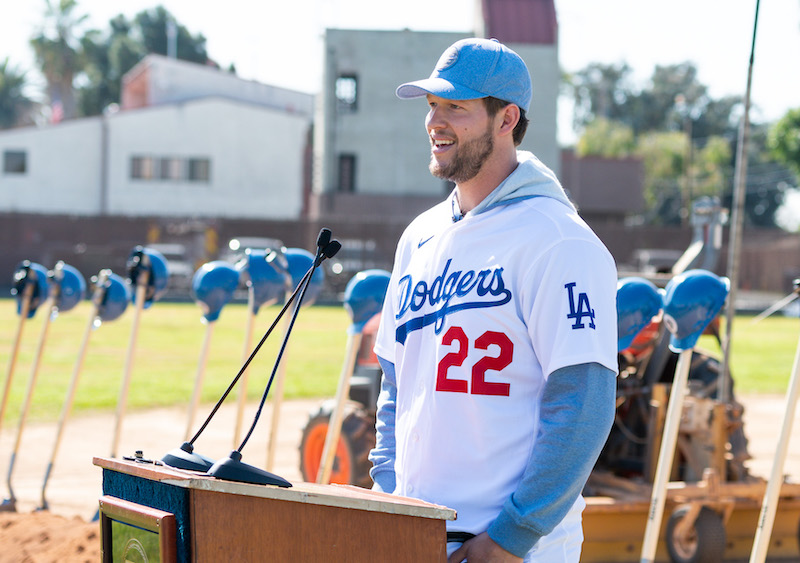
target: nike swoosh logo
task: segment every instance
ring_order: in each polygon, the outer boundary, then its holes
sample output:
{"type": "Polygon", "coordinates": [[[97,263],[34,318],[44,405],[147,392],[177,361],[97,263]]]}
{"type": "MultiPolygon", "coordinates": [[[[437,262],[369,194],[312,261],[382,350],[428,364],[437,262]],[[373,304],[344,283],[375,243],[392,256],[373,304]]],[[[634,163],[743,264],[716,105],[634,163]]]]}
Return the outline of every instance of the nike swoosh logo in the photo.
{"type": "Polygon", "coordinates": [[[418,242],[418,248],[420,248],[425,244],[431,240],[435,235],[428,237],[427,239],[421,240],[418,242]]]}

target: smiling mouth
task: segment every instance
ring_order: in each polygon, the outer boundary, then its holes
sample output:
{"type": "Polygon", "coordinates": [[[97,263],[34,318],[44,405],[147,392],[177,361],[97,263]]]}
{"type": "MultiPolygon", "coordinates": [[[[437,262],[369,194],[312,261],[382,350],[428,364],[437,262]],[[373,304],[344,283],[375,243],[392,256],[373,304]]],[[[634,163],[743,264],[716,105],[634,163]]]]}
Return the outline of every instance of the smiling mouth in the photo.
{"type": "Polygon", "coordinates": [[[437,152],[442,151],[455,144],[454,140],[436,139],[431,140],[432,151],[437,152]]]}

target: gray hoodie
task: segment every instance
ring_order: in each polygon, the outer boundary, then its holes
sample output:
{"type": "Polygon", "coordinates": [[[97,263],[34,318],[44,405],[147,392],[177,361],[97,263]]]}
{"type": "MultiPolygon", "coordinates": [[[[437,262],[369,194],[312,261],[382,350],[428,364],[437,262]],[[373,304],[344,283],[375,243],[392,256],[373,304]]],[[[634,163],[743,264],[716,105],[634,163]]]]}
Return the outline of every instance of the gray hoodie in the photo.
{"type": "MultiPolygon", "coordinates": [[[[533,154],[527,151],[517,150],[518,167],[473,209],[468,212],[466,216],[476,215],[494,207],[533,197],[548,197],[558,200],[574,210],[575,206],[571,202],[553,171],[546,166],[533,154]]],[[[462,219],[456,200],[456,189],[452,193],[454,220],[462,219]]]]}

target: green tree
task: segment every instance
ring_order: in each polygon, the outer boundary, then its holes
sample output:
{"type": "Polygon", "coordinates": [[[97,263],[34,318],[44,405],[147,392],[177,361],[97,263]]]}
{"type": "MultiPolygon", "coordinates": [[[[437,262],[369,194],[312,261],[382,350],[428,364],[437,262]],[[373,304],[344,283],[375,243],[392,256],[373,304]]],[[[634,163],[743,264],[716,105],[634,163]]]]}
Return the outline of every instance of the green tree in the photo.
{"type": "Polygon", "coordinates": [[[784,165],[800,178],[800,108],[789,109],[789,111],[769,129],[767,140],[767,146],[770,153],[773,158],[784,165]]]}
{"type": "Polygon", "coordinates": [[[173,15],[161,5],[151,10],[141,12],[135,16],[135,22],[141,37],[142,43],[147,53],[168,54],[168,47],[169,27],[174,24],[176,36],[176,58],[203,64],[207,63],[208,59],[205,45],[206,39],[202,34],[192,35],[184,26],[177,23],[173,15]]]}
{"type": "Polygon", "coordinates": [[[186,27],[176,22],[174,17],[162,6],[140,12],[131,21],[119,14],[109,22],[110,29],[107,34],[95,32],[83,36],[82,43],[87,62],[86,71],[88,82],[80,91],[80,110],[85,115],[95,115],[101,113],[110,104],[120,102],[122,77],[145,56],[151,53],[167,55],[169,30],[174,25],[177,58],[203,64],[208,62],[205,44],[206,40],[202,34],[192,35],[186,27]]]}
{"type": "Polygon", "coordinates": [[[684,204],[682,193],[682,181],[685,177],[687,147],[686,136],[681,132],[649,132],[640,136],[637,144],[636,155],[642,158],[645,174],[644,195],[649,217],[649,222],[663,224],[680,224],[685,217],[684,204]]]}
{"type": "Polygon", "coordinates": [[[636,106],[641,115],[637,120],[637,131],[672,130],[689,130],[692,123],[703,110],[708,100],[706,87],[697,81],[697,70],[693,63],[686,62],[680,64],[664,66],[657,65],[652,76],[650,88],[643,90],[640,95],[640,103],[636,106]]]}
{"type": "MultiPolygon", "coordinates": [[[[578,155],[616,156],[629,141],[620,142],[620,126],[632,130],[636,154],[645,160],[645,197],[649,221],[675,224],[686,218],[691,200],[703,195],[717,195],[728,207],[732,201],[734,160],[743,103],[741,96],[729,96],[718,99],[711,98],[705,85],[699,82],[694,63],[685,63],[656,67],[650,80],[642,86],[631,85],[629,68],[625,63],[614,65],[590,64],[583,70],[565,78],[564,91],[574,95],[576,131],[582,131],[575,149],[578,155]]],[[[765,124],[752,123],[748,146],[748,169],[745,219],[747,224],[775,228],[776,212],[783,202],[785,191],[798,183],[794,175],[800,174],[799,110],[785,117],[786,126],[773,128],[767,136],[765,124]]]]}
{"type": "MultiPolygon", "coordinates": [[[[769,125],[761,123],[751,123],[747,155],[747,175],[745,182],[744,220],[746,224],[766,228],[777,228],[776,215],[779,209],[783,205],[786,193],[796,182],[794,174],[782,163],[776,160],[768,149],[769,125]]],[[[732,180],[729,187],[721,201],[724,206],[732,207],[733,181],[732,180]]]]}
{"type": "Polygon", "coordinates": [[[659,223],[676,224],[687,217],[687,212],[680,209],[701,195],[720,196],[731,183],[732,172],[730,143],[724,137],[716,136],[707,139],[702,147],[695,147],[690,151],[688,134],[683,131],[652,131],[635,138],[630,127],[621,123],[599,118],[586,126],[575,147],[577,156],[595,155],[610,158],[618,158],[634,155],[643,159],[645,171],[644,195],[651,221],[659,223]]]}
{"type": "Polygon", "coordinates": [[[46,81],[46,92],[52,108],[60,107],[64,120],[76,116],[76,106],[73,85],[75,77],[84,69],[83,51],[77,34],[88,16],[75,14],[77,4],[75,0],[60,0],[56,3],[50,0],[45,0],[46,6],[44,23],[37,33],[30,41],[38,65],[46,81]]]}
{"type": "Polygon", "coordinates": [[[707,99],[696,116],[691,119],[691,132],[694,142],[701,145],[708,139],[715,137],[723,137],[731,144],[738,139],[738,118],[740,111],[743,107],[743,97],[738,96],[726,96],[720,99],[707,99]]]}
{"type": "Polygon", "coordinates": [[[0,62],[0,129],[7,128],[23,123],[28,117],[30,112],[35,104],[23,93],[26,82],[25,73],[10,65],[8,57],[4,61],[0,62]]]}
{"type": "Polygon", "coordinates": [[[574,100],[574,108],[573,125],[578,131],[596,119],[602,118],[631,125],[629,119],[631,115],[628,107],[629,101],[634,95],[630,81],[631,69],[627,64],[611,65],[606,65],[599,63],[591,63],[590,65],[572,75],[563,78],[567,90],[572,92],[574,100]]]}
{"type": "Polygon", "coordinates": [[[601,117],[596,119],[585,127],[584,132],[578,141],[575,148],[576,155],[580,157],[594,155],[612,158],[620,158],[629,156],[635,151],[636,145],[632,128],[622,123],[601,117]]]}
{"type": "Polygon", "coordinates": [[[82,37],[82,43],[87,62],[86,70],[87,82],[79,91],[79,106],[82,115],[98,115],[109,105],[120,101],[122,76],[145,56],[146,52],[141,42],[133,38],[132,25],[124,16],[119,15],[110,21],[110,32],[104,37],[97,30],[82,37]]]}
{"type": "Polygon", "coordinates": [[[631,69],[627,64],[605,65],[593,62],[575,74],[563,76],[563,91],[573,97],[575,109],[573,124],[577,133],[597,118],[607,118],[630,126],[636,135],[649,131],[688,130],[696,143],[717,134],[736,139],[736,124],[733,117],[741,105],[741,97],[731,96],[716,100],[710,98],[706,86],[699,82],[695,65],[690,62],[656,67],[648,83],[636,86],[631,80],[631,69]]]}
{"type": "Polygon", "coordinates": [[[730,143],[726,138],[719,136],[712,136],[705,141],[705,145],[695,153],[689,171],[689,179],[692,199],[701,196],[720,196],[732,182],[732,149],[730,143]]]}

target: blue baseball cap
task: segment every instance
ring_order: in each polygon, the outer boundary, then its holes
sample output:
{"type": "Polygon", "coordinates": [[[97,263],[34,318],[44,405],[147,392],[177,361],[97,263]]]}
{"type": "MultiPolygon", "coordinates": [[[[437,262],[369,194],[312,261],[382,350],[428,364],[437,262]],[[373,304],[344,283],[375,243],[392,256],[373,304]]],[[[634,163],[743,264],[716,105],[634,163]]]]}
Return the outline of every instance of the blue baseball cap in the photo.
{"type": "Polygon", "coordinates": [[[635,338],[663,308],[663,295],[653,283],[641,277],[628,277],[618,280],[617,289],[618,337],[618,350],[622,351],[629,347],[635,338]]]}
{"type": "Polygon", "coordinates": [[[719,313],[726,301],[730,288],[730,280],[726,277],[720,277],[712,272],[701,269],[687,271],[672,278],[667,285],[664,300],[664,322],[671,335],[669,347],[673,352],[682,352],[693,348],[706,328],[719,313]]]}
{"type": "Polygon", "coordinates": [[[432,94],[449,100],[463,100],[493,97],[517,105],[528,113],[532,96],[532,82],[527,66],[519,55],[495,39],[470,38],[458,41],[448,48],[441,56],[429,78],[402,84],[396,89],[396,95],[402,99],[416,98],[432,94]]]}

